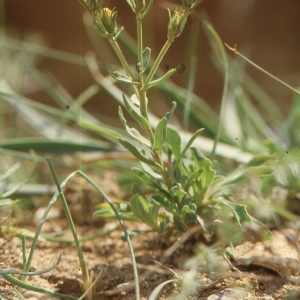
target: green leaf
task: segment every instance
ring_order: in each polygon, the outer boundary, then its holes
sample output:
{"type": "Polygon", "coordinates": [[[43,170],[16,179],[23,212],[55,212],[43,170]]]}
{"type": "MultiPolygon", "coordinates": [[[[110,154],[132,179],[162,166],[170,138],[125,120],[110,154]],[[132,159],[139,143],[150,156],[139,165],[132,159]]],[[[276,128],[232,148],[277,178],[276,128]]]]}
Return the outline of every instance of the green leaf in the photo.
{"type": "Polygon", "coordinates": [[[237,221],[238,221],[239,225],[241,225],[245,222],[253,223],[253,218],[248,214],[246,206],[247,205],[237,204],[224,199],[221,200],[218,200],[222,203],[228,207],[231,208],[234,214],[237,221]]]}
{"type": "Polygon", "coordinates": [[[113,130],[108,129],[104,126],[103,126],[96,124],[89,123],[81,119],[77,121],[77,124],[81,127],[94,131],[106,137],[115,140],[113,141],[117,141],[118,137],[117,133],[112,131],[113,130]]]}
{"type": "Polygon", "coordinates": [[[258,166],[256,167],[250,167],[249,170],[253,175],[261,177],[266,176],[272,175],[274,172],[275,171],[273,167],[267,166],[258,166]]]}
{"type": "Polygon", "coordinates": [[[163,170],[163,167],[157,163],[145,156],[133,145],[129,142],[120,138],[118,138],[118,142],[127,150],[134,156],[139,160],[144,163],[149,165],[152,167],[157,168],[161,170],[163,170]]]}
{"type": "Polygon", "coordinates": [[[136,194],[130,199],[131,209],[135,215],[139,218],[146,224],[157,231],[159,228],[157,220],[158,214],[158,210],[155,206],[151,211],[151,208],[148,201],[147,200],[144,196],[139,194],[136,194]]]}
{"type": "Polygon", "coordinates": [[[212,169],[212,165],[211,161],[207,158],[205,158],[204,161],[204,171],[202,174],[202,179],[201,184],[204,189],[206,189],[209,187],[213,180],[215,176],[216,171],[212,169]]]}
{"type": "Polygon", "coordinates": [[[148,13],[150,11],[153,4],[153,0],[150,0],[150,1],[147,8],[146,9],[143,13],[142,16],[143,19],[148,13]]]}
{"type": "Polygon", "coordinates": [[[248,167],[254,167],[259,166],[268,162],[276,160],[276,157],[273,155],[258,155],[254,157],[245,165],[248,167]]]}
{"type": "Polygon", "coordinates": [[[167,118],[163,117],[159,122],[156,128],[154,138],[154,142],[152,150],[155,152],[161,152],[162,150],[163,145],[166,138],[166,132],[167,118]]]}
{"type": "Polygon", "coordinates": [[[203,169],[199,169],[201,170],[197,170],[192,173],[189,177],[185,184],[185,190],[188,190],[191,185],[195,182],[200,181],[200,176],[202,175],[203,171],[203,169]]]}
{"type": "MultiPolygon", "coordinates": [[[[207,189],[209,187],[213,180],[215,176],[215,172],[212,167],[212,163],[211,160],[203,156],[201,152],[196,148],[195,147],[191,147],[191,151],[193,156],[194,162],[194,164],[198,170],[199,171],[203,170],[202,171],[200,175],[199,173],[200,178],[197,180],[201,181],[201,186],[203,189],[207,189]]],[[[196,177],[196,173],[191,176],[196,177]]],[[[194,172],[197,173],[197,171],[194,172]]]]}
{"type": "Polygon", "coordinates": [[[142,72],[143,72],[147,69],[150,58],[151,53],[151,49],[148,47],[146,47],[143,52],[142,55],[142,72]]]}
{"type": "Polygon", "coordinates": [[[181,217],[184,221],[188,223],[191,222],[195,222],[197,218],[197,216],[195,212],[196,210],[196,206],[192,207],[194,209],[191,209],[188,205],[184,205],[181,212],[181,217]]]}
{"type": "MultiPolygon", "coordinates": [[[[168,34],[167,35],[170,41],[173,41],[174,39],[173,30],[171,26],[169,24],[168,27],[168,34]]],[[[169,10],[169,14],[170,16],[170,12],[169,10]]],[[[170,17],[171,19],[171,16],[170,17]]]]}
{"type": "Polygon", "coordinates": [[[160,186],[152,176],[143,170],[135,167],[131,169],[134,174],[135,175],[141,180],[145,183],[149,185],[159,189],[160,187],[160,186]]]}
{"type": "Polygon", "coordinates": [[[114,72],[110,72],[110,74],[112,77],[114,79],[121,82],[129,83],[133,84],[137,84],[139,82],[134,82],[131,78],[125,75],[119,73],[115,71],[114,72]]]}
{"type": "Polygon", "coordinates": [[[252,222],[251,218],[247,211],[246,205],[238,204],[236,204],[233,210],[234,213],[237,220],[239,224],[240,225],[241,225],[245,222],[253,223],[252,222]]]}
{"type": "Polygon", "coordinates": [[[119,117],[122,123],[126,130],[129,134],[131,136],[148,147],[151,147],[151,145],[150,141],[149,141],[139,133],[139,131],[134,128],[130,128],[127,124],[127,122],[124,116],[121,108],[120,105],[118,111],[119,117]]]}
{"type": "Polygon", "coordinates": [[[203,165],[204,158],[205,158],[203,154],[201,152],[197,147],[191,147],[190,149],[193,156],[194,164],[197,170],[198,169],[202,169],[203,165]]]}
{"type": "Polygon", "coordinates": [[[177,205],[169,200],[166,196],[157,193],[157,194],[152,195],[152,199],[163,206],[166,210],[172,213],[178,213],[179,215],[179,210],[177,205]]]}
{"type": "Polygon", "coordinates": [[[169,122],[176,108],[177,104],[175,101],[172,101],[172,107],[169,113],[168,111],[165,116],[167,118],[167,122],[169,122]]]}
{"type": "MultiPolygon", "coordinates": [[[[133,238],[135,236],[140,235],[144,235],[150,232],[152,232],[152,230],[129,230],[127,231],[129,236],[131,237],[129,238],[133,238]]],[[[121,233],[120,237],[122,241],[126,241],[126,237],[124,232],[122,233],[121,233]]]]}
{"type": "Polygon", "coordinates": [[[169,70],[166,74],[161,77],[150,82],[142,89],[145,90],[146,90],[159,84],[163,82],[177,72],[177,69],[175,68],[173,68],[169,70]]]}
{"type": "Polygon", "coordinates": [[[173,214],[173,219],[174,223],[178,228],[180,231],[184,232],[188,230],[189,229],[187,225],[184,222],[181,217],[182,216],[176,215],[178,214],[173,214]]]}
{"type": "Polygon", "coordinates": [[[172,279],[165,281],[161,283],[157,286],[156,287],[152,292],[149,298],[149,300],[157,300],[159,295],[163,289],[167,284],[175,282],[179,282],[180,281],[177,277],[176,279],[172,279]]]}
{"type": "Polygon", "coordinates": [[[176,159],[177,159],[180,157],[181,151],[181,138],[177,131],[173,129],[168,127],[167,130],[167,138],[169,143],[171,147],[171,149],[176,159]]]}
{"type": "Polygon", "coordinates": [[[124,94],[122,94],[125,107],[128,112],[131,116],[132,117],[136,120],[141,127],[146,130],[151,128],[150,124],[149,123],[146,118],[136,112],[136,111],[126,98],[124,94]]]}
{"type": "Polygon", "coordinates": [[[173,197],[176,196],[178,197],[187,195],[187,194],[182,187],[180,183],[178,183],[170,189],[170,193],[173,197]]]}
{"type": "Polygon", "coordinates": [[[186,152],[190,147],[194,141],[204,130],[204,128],[200,128],[202,129],[199,129],[193,134],[183,150],[180,154],[180,155],[170,171],[170,174],[172,174],[176,168],[180,161],[183,157],[186,152]]]}
{"type": "MultiPolygon", "coordinates": [[[[115,214],[113,210],[111,208],[108,203],[103,203],[97,206],[99,209],[93,213],[94,216],[105,217],[111,218],[115,220],[117,220],[118,219],[115,214]]],[[[123,211],[125,212],[119,211],[119,215],[120,215],[122,220],[140,222],[142,222],[142,220],[138,218],[139,217],[135,215],[130,211],[123,211]]]]}

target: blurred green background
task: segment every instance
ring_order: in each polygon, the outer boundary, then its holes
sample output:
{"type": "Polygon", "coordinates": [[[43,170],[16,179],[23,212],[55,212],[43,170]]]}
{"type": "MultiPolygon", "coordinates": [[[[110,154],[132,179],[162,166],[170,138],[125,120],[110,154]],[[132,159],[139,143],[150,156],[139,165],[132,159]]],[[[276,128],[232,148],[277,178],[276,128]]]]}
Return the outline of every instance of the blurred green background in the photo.
{"type": "MultiPolygon", "coordinates": [[[[223,41],[232,46],[236,43],[239,51],[270,72],[295,87],[299,85],[300,69],[300,0],[248,0],[244,1],[230,0],[205,0],[197,10],[205,10],[223,41]]],[[[44,0],[40,1],[32,0],[2,0],[3,20],[7,34],[12,38],[40,43],[53,48],[77,54],[84,55],[87,51],[95,49],[88,36],[86,28],[90,26],[91,20],[77,0],[44,0]]],[[[200,96],[214,108],[218,110],[221,98],[223,79],[220,73],[213,65],[210,58],[211,49],[201,28],[200,30],[197,52],[198,56],[195,93],[200,96]]],[[[49,70],[73,97],[77,96],[94,81],[86,67],[62,62],[57,60],[39,57],[37,62],[40,67],[49,70]]],[[[169,3],[180,6],[181,1],[177,0],[168,1],[154,1],[154,6],[150,14],[145,20],[144,28],[145,36],[145,46],[151,46],[153,54],[157,53],[166,39],[167,12],[165,8],[169,3]]],[[[247,71],[272,98],[275,102],[279,103],[283,111],[287,113],[291,101],[292,93],[263,74],[241,61],[247,71]]],[[[163,61],[161,65],[173,67],[181,63],[188,65],[188,58],[186,53],[189,36],[187,28],[183,35],[176,40],[169,53],[163,61]]],[[[135,19],[126,2],[119,0],[106,0],[103,5],[111,7],[116,6],[118,11],[118,23],[123,26],[135,38],[135,19]]],[[[100,97],[96,96],[93,101],[88,102],[86,108],[90,109],[95,113],[116,114],[117,103],[105,100],[110,97],[104,90],[100,97]]],[[[28,84],[23,90],[27,97],[48,104],[52,103],[49,96],[35,85],[28,84]]],[[[171,79],[181,86],[186,85],[185,75],[177,74],[171,79]]],[[[189,18],[187,26],[195,28],[198,23],[196,18],[189,18]]],[[[115,57],[110,57],[106,61],[113,64],[115,57]]],[[[161,100],[165,97],[159,93],[156,98],[161,100]]],[[[99,42],[107,43],[102,39],[99,35],[99,42]]],[[[130,58],[130,62],[134,63],[134,59],[130,58]]]]}

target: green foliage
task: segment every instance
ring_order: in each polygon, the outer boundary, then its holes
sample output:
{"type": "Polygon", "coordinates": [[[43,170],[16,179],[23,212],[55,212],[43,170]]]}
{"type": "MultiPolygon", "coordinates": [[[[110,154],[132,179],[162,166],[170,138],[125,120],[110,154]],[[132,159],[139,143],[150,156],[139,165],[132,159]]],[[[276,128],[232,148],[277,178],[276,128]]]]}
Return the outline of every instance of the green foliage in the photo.
{"type": "MultiPolygon", "coordinates": [[[[20,113],[34,129],[45,138],[10,139],[1,141],[1,149],[24,151],[33,148],[39,151],[62,151],[69,152],[94,150],[104,152],[120,151],[119,144],[140,163],[125,161],[125,168],[131,168],[135,180],[130,179],[132,187],[132,195],[129,200],[115,200],[114,205],[99,188],[81,172],[76,173],[86,178],[104,197],[107,202],[97,206],[96,216],[118,219],[122,227],[131,252],[135,275],[136,289],[138,300],[138,279],[130,237],[136,234],[142,234],[147,231],[127,232],[123,222],[129,220],[146,224],[153,230],[168,237],[172,234],[177,236],[199,224],[207,239],[216,234],[224,245],[234,245],[243,242],[243,226],[259,226],[262,239],[271,239],[271,233],[265,225],[274,224],[279,216],[293,222],[297,220],[294,214],[286,209],[286,202],[295,200],[300,190],[299,177],[300,172],[299,159],[300,152],[299,121],[299,91],[291,88],[296,95],[290,114],[285,121],[281,111],[237,65],[227,57],[222,41],[204,14],[195,14],[202,23],[213,51],[213,59],[217,67],[224,75],[225,80],[219,117],[202,99],[193,94],[190,82],[188,91],[173,84],[170,80],[172,75],[185,68],[181,65],[164,72],[158,68],[169,48],[177,37],[183,32],[189,14],[203,0],[182,0],[183,10],[169,11],[169,21],[165,43],[155,60],[151,56],[151,48],[143,46],[142,21],[152,7],[153,0],[147,4],[145,0],[126,0],[137,19],[137,43],[133,42],[117,28],[117,9],[102,8],[103,0],[78,0],[93,15],[95,28],[101,36],[107,39],[118,57],[124,70],[108,72],[114,80],[123,84],[128,84],[133,94],[128,96],[109,80],[100,76],[99,63],[91,57],[82,58],[51,50],[51,57],[88,66],[99,85],[93,85],[75,99],[65,99],[65,94],[54,91],[48,77],[33,66],[31,59],[22,54],[21,60],[31,74],[62,109],[69,107],[67,111],[40,104],[17,94],[5,80],[0,81],[1,95],[5,101],[19,109],[20,113]],[[118,116],[125,130],[102,123],[85,111],[82,105],[99,91],[101,86],[119,101],[118,116]],[[149,113],[147,93],[153,87],[159,88],[173,101],[171,109],[159,118],[149,113]],[[188,126],[172,125],[172,117],[177,105],[181,108],[185,106],[186,114],[197,130],[192,134],[182,129],[188,126]],[[111,143],[91,139],[80,132],[81,142],[75,141],[79,131],[73,133],[67,122],[73,122],[80,127],[95,132],[108,139],[111,143]],[[134,55],[135,69],[127,62],[117,39],[122,41],[134,55]],[[234,161],[235,169],[226,163],[213,161],[215,154],[234,161]],[[256,106],[252,104],[251,95],[268,117],[263,119],[256,106]],[[204,130],[208,136],[214,137],[214,141],[201,137],[204,130]],[[69,138],[64,140],[54,133],[58,131],[69,138]],[[284,197],[276,194],[276,188],[284,190],[284,197]],[[43,124],[51,124],[52,133],[43,124]],[[223,225],[212,228],[216,221],[223,225]],[[241,77],[246,79],[243,87],[240,81],[241,77]],[[232,130],[232,118],[236,131],[232,130]],[[233,91],[227,95],[228,87],[233,91]],[[235,72],[228,72],[231,67],[235,72]],[[235,131],[240,135],[238,140],[235,131]]],[[[23,272],[15,270],[0,270],[1,276],[19,287],[69,299],[78,299],[34,287],[21,280],[17,280],[10,274],[33,275],[29,270],[34,248],[39,238],[39,233],[49,211],[59,194],[65,198],[55,175],[59,191],[49,205],[37,229],[29,256],[23,272]]],[[[196,279],[196,269],[200,266],[204,272],[220,271],[220,264],[216,257],[217,251],[200,247],[196,256],[190,262],[190,278],[196,279]]],[[[83,290],[89,293],[92,300],[92,274],[88,274],[81,250],[80,241],[72,228],[83,272],[83,290]]],[[[150,298],[155,299],[164,285],[173,282],[181,283],[184,296],[196,290],[197,281],[175,279],[161,284],[153,292],[150,298]]],[[[28,181],[35,171],[36,164],[26,178],[0,195],[0,207],[14,205],[9,197],[28,181]]],[[[18,163],[4,171],[0,181],[6,181],[22,165],[18,163]]],[[[26,156],[22,153],[22,158],[43,161],[44,157],[26,156]]],[[[50,52],[45,49],[31,48],[33,53],[50,52]]],[[[67,204],[63,198],[64,206],[70,221],[67,204]]],[[[228,47],[243,58],[235,49],[228,47]]],[[[189,81],[196,79],[190,76],[189,81]]]]}

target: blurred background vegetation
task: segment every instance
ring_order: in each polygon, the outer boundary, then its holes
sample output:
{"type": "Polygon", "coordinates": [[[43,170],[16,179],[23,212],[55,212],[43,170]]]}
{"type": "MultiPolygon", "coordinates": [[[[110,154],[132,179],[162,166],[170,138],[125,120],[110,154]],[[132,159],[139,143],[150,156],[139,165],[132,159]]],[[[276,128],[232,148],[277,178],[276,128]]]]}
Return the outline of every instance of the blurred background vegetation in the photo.
{"type": "MultiPolygon", "coordinates": [[[[300,54],[300,2],[296,0],[281,1],[277,0],[249,0],[245,1],[227,0],[205,0],[197,10],[204,9],[222,40],[232,46],[237,43],[238,50],[271,73],[293,86],[299,86],[300,54]]],[[[41,1],[31,0],[22,1],[16,0],[1,0],[1,15],[3,28],[8,36],[15,39],[37,43],[56,49],[80,55],[85,55],[87,51],[95,49],[89,36],[95,34],[94,30],[89,30],[91,19],[76,0],[45,0],[41,1]]],[[[208,42],[202,30],[200,28],[197,49],[197,70],[195,92],[215,109],[219,108],[222,90],[223,78],[219,71],[214,67],[210,57],[211,53],[208,42]]],[[[36,59],[39,67],[48,70],[75,99],[84,90],[95,81],[86,67],[39,56],[36,59]]],[[[176,0],[167,1],[154,1],[154,7],[145,21],[145,46],[150,45],[155,56],[166,39],[167,12],[164,8],[170,3],[180,6],[181,1],[176,0]]],[[[240,61],[247,71],[272,98],[287,113],[292,97],[292,92],[286,89],[250,66],[240,61]]],[[[177,39],[161,65],[173,67],[181,63],[189,66],[187,51],[189,37],[188,27],[182,36],[177,39]]],[[[112,8],[116,5],[118,12],[118,23],[122,26],[135,38],[135,19],[126,1],[116,0],[104,1],[104,5],[112,8]]],[[[98,94],[86,104],[86,108],[96,114],[117,114],[117,102],[107,101],[110,97],[106,91],[101,91],[100,97],[98,94]]],[[[32,99],[51,105],[52,101],[46,93],[35,84],[25,81],[22,94],[32,99]]],[[[187,69],[185,74],[177,74],[171,79],[181,86],[187,86],[187,69]]],[[[107,64],[115,64],[116,56],[97,55],[101,61],[105,56],[107,64]]],[[[196,18],[189,18],[187,26],[196,29],[199,23],[196,18]]],[[[159,101],[155,104],[159,109],[164,97],[162,93],[157,93],[155,98],[159,101]]],[[[103,46],[96,45],[101,53],[105,50],[103,46]]],[[[108,42],[99,37],[98,39],[101,44],[108,42]]]]}

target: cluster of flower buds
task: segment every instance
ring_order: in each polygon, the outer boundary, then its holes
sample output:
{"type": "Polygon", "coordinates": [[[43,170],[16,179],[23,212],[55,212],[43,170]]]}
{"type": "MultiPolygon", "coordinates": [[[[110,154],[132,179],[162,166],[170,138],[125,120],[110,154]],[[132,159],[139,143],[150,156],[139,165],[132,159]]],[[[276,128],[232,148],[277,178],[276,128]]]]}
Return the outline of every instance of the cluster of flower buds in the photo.
{"type": "Polygon", "coordinates": [[[175,38],[179,36],[182,32],[184,28],[187,18],[190,12],[191,11],[197,7],[203,0],[182,0],[182,4],[184,8],[184,10],[183,11],[179,11],[176,9],[172,15],[170,11],[171,10],[168,10],[169,14],[168,35],[168,41],[173,42],[175,38]]]}
{"type": "Polygon", "coordinates": [[[99,12],[103,2],[103,0],[79,0],[79,1],[93,16],[97,14],[99,12]]]}
{"type": "Polygon", "coordinates": [[[117,32],[117,28],[116,23],[117,12],[115,8],[111,10],[108,8],[101,8],[99,12],[94,16],[94,25],[96,29],[97,29],[101,36],[108,38],[110,38],[114,37],[117,32]]]}
{"type": "Polygon", "coordinates": [[[129,5],[135,14],[142,13],[146,10],[146,4],[145,0],[126,0],[129,5]]]}
{"type": "Polygon", "coordinates": [[[179,36],[182,32],[184,28],[187,18],[188,14],[187,14],[183,11],[178,11],[177,9],[173,12],[173,16],[168,8],[169,17],[168,32],[167,38],[168,37],[169,42],[173,42],[175,38],[179,36]]]}
{"type": "Polygon", "coordinates": [[[185,10],[192,10],[196,8],[196,6],[198,6],[201,2],[202,4],[203,0],[182,0],[182,4],[185,10]]]}
{"type": "MultiPolygon", "coordinates": [[[[116,33],[117,33],[116,20],[117,13],[115,9],[111,10],[108,8],[101,8],[103,0],[78,0],[90,11],[94,18],[94,24],[100,35],[104,37],[109,38],[115,37],[116,33]]],[[[176,9],[172,15],[168,9],[169,17],[168,32],[167,36],[169,41],[171,42],[182,33],[188,16],[190,12],[198,6],[204,0],[182,0],[182,4],[184,9],[180,11],[176,9]]],[[[125,0],[131,8],[135,14],[143,14],[146,10],[148,11],[146,4],[146,0],[125,0]]],[[[154,0],[150,0],[150,4],[152,4],[154,0]]]]}

